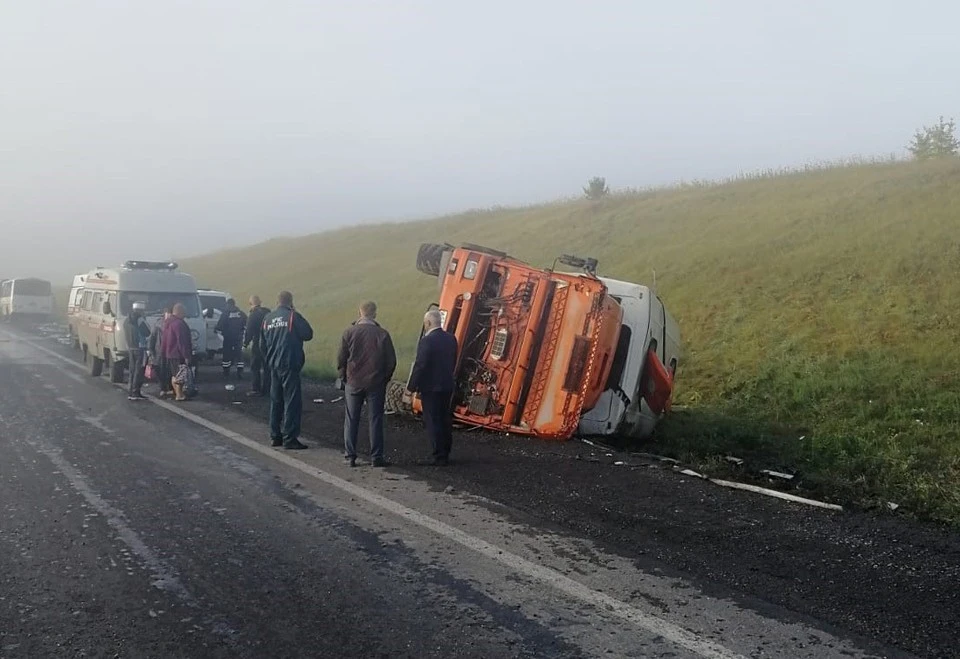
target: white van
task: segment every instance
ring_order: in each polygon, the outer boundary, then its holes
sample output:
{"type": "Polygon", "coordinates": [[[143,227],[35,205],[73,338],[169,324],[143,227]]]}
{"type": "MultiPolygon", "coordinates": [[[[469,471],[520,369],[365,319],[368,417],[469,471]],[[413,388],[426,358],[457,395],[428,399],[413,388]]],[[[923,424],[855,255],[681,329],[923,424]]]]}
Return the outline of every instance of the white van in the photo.
{"type": "Polygon", "coordinates": [[[0,318],[6,321],[21,319],[50,320],[53,314],[54,308],[52,290],[50,282],[46,280],[33,278],[6,279],[0,286],[0,318]]]}
{"type": "Polygon", "coordinates": [[[135,302],[143,302],[146,306],[146,319],[151,328],[162,318],[165,307],[179,303],[184,305],[187,314],[185,319],[191,331],[195,364],[196,357],[206,352],[206,330],[194,279],[191,275],[178,272],[176,263],[141,261],[127,261],[118,269],[97,268],[86,275],[78,316],[78,335],[85,362],[89,365],[91,375],[98,377],[106,366],[112,382],[122,382],[127,364],[128,351],[123,330],[123,322],[128,317],[135,302]]]}
{"type": "Polygon", "coordinates": [[[200,298],[201,308],[206,324],[206,354],[211,359],[223,351],[223,338],[215,330],[222,312],[226,309],[226,301],[231,298],[230,293],[208,289],[199,289],[198,293],[200,298]]]}
{"type": "Polygon", "coordinates": [[[606,389],[594,407],[582,415],[578,430],[580,435],[616,435],[624,437],[648,438],[665,410],[651,408],[645,395],[651,385],[651,369],[656,367],[648,357],[654,354],[672,381],[681,357],[680,327],[666,309],[661,299],[646,286],[600,277],[611,296],[619,302],[623,310],[621,333],[606,389]]]}
{"type": "Polygon", "coordinates": [[[80,305],[84,288],[84,284],[87,274],[79,274],[74,276],[73,282],[68,296],[67,303],[66,313],[71,344],[75,348],[80,350],[80,343],[77,328],[77,321],[79,317],[80,305]]]}

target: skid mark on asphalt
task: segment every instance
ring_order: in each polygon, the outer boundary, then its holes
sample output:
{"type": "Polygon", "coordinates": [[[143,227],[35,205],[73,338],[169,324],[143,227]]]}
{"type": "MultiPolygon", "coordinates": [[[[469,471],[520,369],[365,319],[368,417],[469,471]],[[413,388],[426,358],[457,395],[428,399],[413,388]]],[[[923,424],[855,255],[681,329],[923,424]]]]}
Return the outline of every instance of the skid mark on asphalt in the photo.
{"type": "MultiPolygon", "coordinates": [[[[278,452],[240,434],[159,399],[149,398],[150,402],[189,421],[307,475],[460,545],[514,571],[520,576],[548,586],[575,600],[617,617],[652,635],[706,659],[745,659],[739,653],[661,618],[643,611],[614,597],[593,589],[555,570],[535,563],[393,500],[319,469],[287,454],[278,452]]],[[[83,368],[78,363],[31,341],[21,340],[26,344],[74,368],[83,368]]]]}

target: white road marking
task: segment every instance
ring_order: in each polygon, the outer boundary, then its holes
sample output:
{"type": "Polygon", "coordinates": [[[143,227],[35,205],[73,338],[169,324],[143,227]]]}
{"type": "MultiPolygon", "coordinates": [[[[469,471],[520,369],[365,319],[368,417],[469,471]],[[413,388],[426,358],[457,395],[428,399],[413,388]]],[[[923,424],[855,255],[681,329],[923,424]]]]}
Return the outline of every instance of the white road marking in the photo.
{"type": "Polygon", "coordinates": [[[73,489],[79,493],[97,512],[101,514],[115,531],[122,542],[127,545],[149,570],[153,578],[152,585],[157,588],[172,593],[189,606],[196,605],[195,600],[176,575],[174,570],[163,561],[140,537],[125,521],[123,513],[115,508],[94,491],[86,480],[57,450],[37,441],[26,439],[25,441],[47,457],[67,480],[73,489]]]}
{"type": "MultiPolygon", "coordinates": [[[[742,655],[659,617],[647,613],[620,600],[591,588],[554,570],[534,563],[495,545],[374,492],[316,468],[288,454],[265,446],[241,434],[157,398],[149,398],[150,402],[183,418],[272,459],[343,491],[482,555],[527,577],[541,582],[581,602],[612,614],[650,633],[706,659],[746,659],[742,655]]],[[[25,339],[19,339],[32,347],[76,368],[83,369],[82,365],[47,348],[25,339]]]]}

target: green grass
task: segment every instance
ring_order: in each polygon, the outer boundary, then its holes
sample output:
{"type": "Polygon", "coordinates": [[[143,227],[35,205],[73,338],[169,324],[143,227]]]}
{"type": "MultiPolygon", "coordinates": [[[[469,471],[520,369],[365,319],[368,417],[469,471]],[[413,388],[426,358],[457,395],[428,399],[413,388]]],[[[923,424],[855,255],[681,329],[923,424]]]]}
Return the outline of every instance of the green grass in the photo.
{"type": "Polygon", "coordinates": [[[679,456],[708,468],[728,452],[762,465],[800,470],[807,488],[850,501],[893,501],[922,516],[960,523],[960,210],[960,160],[923,163],[869,163],[775,173],[716,184],[694,184],[615,195],[596,203],[582,200],[520,208],[470,212],[421,222],[358,227],[267,243],[184,261],[183,267],[205,285],[229,290],[240,299],[257,292],[268,304],[280,288],[289,288],[318,333],[307,354],[314,373],[330,376],[338,338],[362,299],[378,301],[381,321],[393,332],[404,373],[412,356],[423,309],[436,298],[436,281],[415,271],[414,260],[420,241],[467,241],[497,247],[530,262],[549,266],[561,252],[598,257],[603,275],[650,283],[655,269],[658,290],[681,326],[686,356],[678,375],[677,410],[662,426],[651,449],[679,456]]]}

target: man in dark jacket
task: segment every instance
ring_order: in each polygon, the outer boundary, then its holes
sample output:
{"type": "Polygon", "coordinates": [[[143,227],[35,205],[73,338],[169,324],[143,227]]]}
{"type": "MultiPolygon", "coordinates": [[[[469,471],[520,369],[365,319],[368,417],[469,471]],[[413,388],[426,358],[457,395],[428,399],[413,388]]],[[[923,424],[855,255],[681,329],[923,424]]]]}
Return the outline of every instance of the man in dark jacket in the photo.
{"type": "Polygon", "coordinates": [[[166,359],[163,355],[162,341],[161,338],[163,330],[165,324],[172,315],[172,306],[166,306],[164,310],[162,318],[155,324],[148,341],[148,352],[149,358],[155,369],[156,373],[156,377],[159,383],[161,398],[167,397],[172,392],[171,379],[173,374],[170,373],[169,366],[166,359]]]}
{"type": "Polygon", "coordinates": [[[262,306],[260,298],[255,295],[249,299],[250,311],[244,337],[244,349],[252,345],[252,387],[248,395],[255,396],[262,396],[270,392],[270,371],[266,366],[260,343],[260,339],[263,321],[270,310],[262,306]]]}
{"type": "Polygon", "coordinates": [[[447,466],[452,443],[452,416],[451,403],[455,384],[454,373],[456,368],[458,345],[456,337],[442,329],[442,318],[439,311],[431,310],[424,317],[425,334],[420,340],[408,387],[410,391],[418,393],[422,404],[424,422],[433,447],[433,453],[430,465],[447,466]]]}
{"type": "Polygon", "coordinates": [[[145,304],[141,302],[134,302],[131,310],[123,324],[124,336],[128,351],[129,382],[128,387],[128,400],[133,401],[145,400],[141,390],[143,384],[147,350],[150,330],[144,318],[145,304]]]}
{"type": "Polygon", "coordinates": [[[293,295],[286,290],[278,295],[278,307],[265,317],[261,325],[260,347],[267,367],[271,372],[271,387],[270,430],[273,447],[282,446],[286,449],[303,449],[308,448],[298,440],[301,427],[302,401],[301,388],[301,371],[305,362],[303,343],[313,339],[313,330],[307,320],[293,308],[293,295]]]}
{"type": "Polygon", "coordinates": [[[226,301],[226,308],[222,313],[215,328],[216,332],[221,334],[223,341],[222,364],[224,378],[228,377],[232,366],[236,365],[238,379],[243,376],[244,365],[241,347],[247,322],[247,315],[236,306],[235,300],[231,298],[226,301]]]}
{"type": "Polygon", "coordinates": [[[344,388],[346,413],[344,427],[345,458],[353,468],[356,464],[356,445],[359,429],[360,415],[364,402],[368,405],[371,460],[374,467],[387,466],[384,455],[383,422],[386,388],[397,366],[396,355],[390,334],[376,322],[376,303],[367,302],[360,306],[360,317],[343,334],[338,356],[338,371],[344,388]]]}

